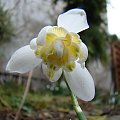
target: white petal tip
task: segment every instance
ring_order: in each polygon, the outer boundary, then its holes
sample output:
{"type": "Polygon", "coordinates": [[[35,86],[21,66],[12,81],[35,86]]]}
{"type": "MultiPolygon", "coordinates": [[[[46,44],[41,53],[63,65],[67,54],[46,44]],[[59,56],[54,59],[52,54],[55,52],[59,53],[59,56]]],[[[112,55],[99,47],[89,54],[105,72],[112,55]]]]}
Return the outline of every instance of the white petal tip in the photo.
{"type": "Polygon", "coordinates": [[[84,29],[81,31],[83,31],[89,28],[89,25],[86,23],[87,24],[85,28],[84,26],[84,29]]]}
{"type": "Polygon", "coordinates": [[[28,45],[26,46],[25,46],[17,50],[11,57],[11,58],[8,63],[6,67],[6,71],[10,72],[13,73],[11,72],[22,73],[26,73],[33,69],[34,68],[39,64],[41,63],[41,60],[37,58],[36,57],[33,50],[29,48],[31,47],[28,45]]]}
{"type": "Polygon", "coordinates": [[[52,26],[45,26],[47,27],[42,28],[38,35],[37,40],[37,44],[42,45],[45,43],[46,37],[47,30],[48,31],[52,26]]]}
{"type": "Polygon", "coordinates": [[[82,69],[84,68],[81,68],[80,64],[76,63],[76,67],[75,68],[72,72],[68,72],[64,71],[64,74],[69,86],[70,86],[70,87],[72,91],[76,96],[82,100],[86,101],[90,101],[94,98],[95,94],[95,88],[93,79],[91,75],[87,69],[86,68],[82,69]]]}
{"type": "Polygon", "coordinates": [[[12,65],[11,68],[9,63],[8,63],[5,70],[9,73],[20,73],[21,74],[29,72],[29,71],[24,72],[13,68],[12,69],[12,65]]]}
{"type": "Polygon", "coordinates": [[[37,38],[33,38],[30,42],[30,47],[32,50],[36,50],[37,48],[37,41],[36,43],[37,38]]]}
{"type": "Polygon", "coordinates": [[[13,71],[10,67],[10,60],[7,65],[5,70],[8,72],[13,72],[13,71]]]}
{"type": "Polygon", "coordinates": [[[86,101],[90,101],[93,100],[95,96],[95,92],[90,95],[86,96],[87,97],[82,100],[86,101]]]}
{"type": "Polygon", "coordinates": [[[68,11],[60,15],[59,14],[58,21],[58,26],[63,27],[70,32],[73,32],[77,33],[89,28],[89,25],[88,25],[85,11],[82,9],[72,9],[68,11]]]}

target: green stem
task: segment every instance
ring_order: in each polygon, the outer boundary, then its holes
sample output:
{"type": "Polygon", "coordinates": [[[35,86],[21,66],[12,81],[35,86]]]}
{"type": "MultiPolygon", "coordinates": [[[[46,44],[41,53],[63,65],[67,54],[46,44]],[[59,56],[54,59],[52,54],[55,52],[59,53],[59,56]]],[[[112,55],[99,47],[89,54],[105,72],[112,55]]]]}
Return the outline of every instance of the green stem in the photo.
{"type": "Polygon", "coordinates": [[[80,107],[76,97],[71,90],[69,86],[65,77],[64,75],[64,79],[67,86],[70,92],[71,96],[71,97],[75,111],[79,119],[80,120],[87,120],[83,112],[82,113],[82,109],[80,107]]]}

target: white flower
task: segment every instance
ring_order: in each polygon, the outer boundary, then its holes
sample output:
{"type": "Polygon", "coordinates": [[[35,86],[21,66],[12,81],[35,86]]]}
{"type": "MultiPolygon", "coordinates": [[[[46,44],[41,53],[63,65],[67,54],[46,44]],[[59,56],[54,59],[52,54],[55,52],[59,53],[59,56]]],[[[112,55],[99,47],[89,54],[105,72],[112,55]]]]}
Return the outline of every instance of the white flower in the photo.
{"type": "Polygon", "coordinates": [[[25,73],[29,71],[34,68],[41,63],[43,72],[52,82],[57,81],[60,77],[63,70],[66,79],[73,93],[81,99],[85,101],[89,101],[93,99],[94,97],[95,91],[93,79],[88,71],[85,66],[85,62],[88,56],[88,50],[86,46],[81,40],[78,34],[77,33],[89,28],[88,24],[87,23],[86,14],[84,10],[80,9],[72,9],[60,15],[59,16],[57,22],[58,26],[47,26],[45,27],[39,32],[38,37],[31,40],[30,45],[27,45],[17,50],[12,56],[7,65],[6,70],[12,72],[25,73]]]}

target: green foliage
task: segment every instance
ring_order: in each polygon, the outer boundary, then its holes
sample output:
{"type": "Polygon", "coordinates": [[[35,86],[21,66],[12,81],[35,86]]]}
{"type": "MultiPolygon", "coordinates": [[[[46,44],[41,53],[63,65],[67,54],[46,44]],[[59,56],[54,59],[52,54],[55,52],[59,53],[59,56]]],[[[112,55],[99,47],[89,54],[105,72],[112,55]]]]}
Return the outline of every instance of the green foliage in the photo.
{"type": "MultiPolygon", "coordinates": [[[[67,102],[71,100],[69,97],[69,96],[64,95],[59,93],[55,93],[55,90],[52,91],[48,90],[43,90],[45,91],[41,90],[43,91],[32,92],[34,91],[29,91],[29,92],[26,99],[24,106],[22,107],[22,111],[27,113],[29,114],[35,110],[41,110],[45,108],[50,109],[54,108],[57,109],[56,106],[57,103],[58,109],[61,108],[70,109],[68,108],[72,106],[72,104],[71,102],[67,102]],[[52,94],[56,94],[55,96],[52,94]],[[59,101],[59,102],[57,101],[58,99],[59,101]]],[[[21,86],[23,85],[18,85],[17,81],[15,82],[7,82],[3,85],[0,85],[0,107],[5,107],[9,108],[18,109],[21,103],[21,102],[25,87],[21,86]]]]}
{"type": "MultiPolygon", "coordinates": [[[[77,8],[81,8],[85,10],[87,15],[88,23],[90,27],[87,31],[86,29],[85,31],[80,33],[81,37],[81,38],[86,45],[88,46],[89,50],[89,60],[96,60],[100,59],[102,63],[106,63],[107,61],[107,46],[109,42],[109,36],[105,29],[107,29],[107,20],[108,19],[104,18],[108,16],[105,16],[107,11],[106,8],[107,4],[107,0],[62,0],[67,4],[66,7],[65,6],[64,11],[66,11],[70,9],[77,8]],[[106,27],[102,27],[101,24],[104,26],[106,27]]],[[[55,5],[59,0],[54,0],[55,5]]]]}
{"type": "MultiPolygon", "coordinates": [[[[42,113],[47,111],[59,111],[59,113],[65,113],[65,114],[69,112],[69,115],[73,110],[73,108],[70,96],[62,95],[64,94],[55,95],[49,94],[52,93],[46,90],[44,91],[35,91],[37,92],[29,91],[25,103],[22,108],[22,114],[24,115],[31,116],[35,114],[36,116],[37,111],[40,111],[42,115],[42,113]]],[[[5,108],[15,111],[13,110],[17,111],[20,105],[24,91],[25,86],[24,88],[22,85],[18,85],[18,82],[16,81],[12,82],[7,82],[3,85],[0,84],[0,109],[5,108]]],[[[101,90],[98,90],[97,88],[96,95],[96,96],[93,101],[88,103],[80,101],[81,108],[82,106],[86,112],[87,110],[89,114],[87,118],[89,119],[87,120],[105,120],[107,119],[106,116],[102,116],[99,114],[101,114],[103,109],[108,108],[110,109],[112,107],[113,103],[110,103],[110,100],[112,100],[113,96],[108,96],[108,94],[102,94],[105,92],[103,91],[101,95],[101,90]]],[[[116,108],[119,104],[120,106],[120,94],[118,93],[113,97],[116,97],[116,108]]],[[[47,112],[49,113],[51,112],[47,112]]],[[[118,109],[119,111],[119,108],[118,109]]]]}
{"type": "Polygon", "coordinates": [[[52,93],[54,95],[58,95],[69,96],[70,94],[65,82],[63,80],[59,80],[56,84],[48,85],[47,86],[48,92],[49,90],[51,94],[52,93]]]}
{"type": "Polygon", "coordinates": [[[115,41],[118,41],[120,39],[114,34],[109,36],[111,37],[109,38],[111,43],[115,41]]]}
{"type": "Polygon", "coordinates": [[[13,31],[13,26],[11,22],[11,19],[9,11],[4,9],[4,7],[1,3],[0,1],[0,44],[4,42],[6,42],[10,40],[13,35],[14,29],[13,31]]]}
{"type": "Polygon", "coordinates": [[[89,57],[88,60],[90,61],[94,59],[95,60],[101,59],[100,60],[103,64],[107,63],[105,62],[108,61],[107,52],[106,54],[108,43],[107,45],[107,40],[108,38],[105,32],[99,31],[98,27],[96,26],[92,26],[92,27],[82,33],[82,39],[84,43],[88,46],[89,53],[89,57]]]}

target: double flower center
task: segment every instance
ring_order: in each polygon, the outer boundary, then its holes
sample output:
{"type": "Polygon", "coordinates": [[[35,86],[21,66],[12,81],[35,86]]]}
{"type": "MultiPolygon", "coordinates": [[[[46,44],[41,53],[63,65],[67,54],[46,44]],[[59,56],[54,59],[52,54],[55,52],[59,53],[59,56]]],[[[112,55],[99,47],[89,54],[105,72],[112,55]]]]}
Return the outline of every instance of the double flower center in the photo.
{"type": "Polygon", "coordinates": [[[47,31],[44,44],[41,46],[42,45],[37,45],[37,48],[35,52],[36,56],[37,56],[42,59],[43,63],[47,65],[48,68],[52,71],[58,70],[59,68],[63,68],[68,71],[72,71],[75,67],[75,61],[79,58],[80,54],[80,45],[81,41],[79,37],[76,33],[70,33],[63,28],[61,27],[56,27],[56,26],[51,28],[47,31]]]}

